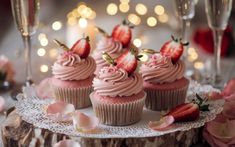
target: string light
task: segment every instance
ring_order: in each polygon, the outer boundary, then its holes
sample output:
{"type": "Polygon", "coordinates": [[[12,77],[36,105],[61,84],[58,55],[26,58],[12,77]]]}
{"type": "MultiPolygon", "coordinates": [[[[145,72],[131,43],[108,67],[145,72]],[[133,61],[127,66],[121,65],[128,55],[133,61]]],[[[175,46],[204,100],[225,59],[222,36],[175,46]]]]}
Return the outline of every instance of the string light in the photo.
{"type": "Polygon", "coordinates": [[[204,68],[204,64],[205,63],[198,61],[194,63],[194,66],[195,68],[200,70],[204,68]]]}
{"type": "Polygon", "coordinates": [[[40,71],[44,73],[48,71],[48,66],[46,65],[41,65],[40,67],[40,71]]]}
{"type": "Polygon", "coordinates": [[[135,25],[139,25],[141,22],[141,21],[140,17],[135,14],[129,14],[128,17],[128,21],[135,25]]]}
{"type": "Polygon", "coordinates": [[[43,48],[39,48],[37,51],[38,56],[44,56],[46,54],[46,50],[43,48]]]}
{"type": "Polygon", "coordinates": [[[88,23],[86,18],[80,18],[78,22],[80,27],[82,28],[86,28],[88,23]]]}
{"type": "Polygon", "coordinates": [[[140,3],[138,4],[137,4],[135,8],[136,12],[140,15],[145,15],[147,12],[147,8],[144,4],[140,3]]]}
{"type": "Polygon", "coordinates": [[[155,13],[158,15],[163,15],[165,11],[164,7],[161,5],[156,5],[154,9],[155,13]]]}
{"type": "Polygon", "coordinates": [[[59,21],[55,21],[52,25],[52,29],[56,31],[61,29],[62,27],[62,23],[59,21]]]}
{"type": "Polygon", "coordinates": [[[156,18],[152,17],[149,17],[147,20],[147,22],[148,26],[153,27],[157,25],[157,21],[156,18]]]}
{"type": "Polygon", "coordinates": [[[169,19],[167,14],[165,13],[161,15],[158,17],[158,20],[162,23],[166,23],[168,20],[169,19]]]}
{"type": "Polygon", "coordinates": [[[118,9],[117,5],[113,3],[111,3],[107,6],[106,10],[109,15],[115,15],[117,13],[118,9]]]}
{"type": "Polygon", "coordinates": [[[133,44],[137,47],[141,47],[142,43],[142,41],[138,38],[137,38],[133,40],[133,44]]]}
{"type": "Polygon", "coordinates": [[[119,6],[120,11],[124,13],[128,12],[129,10],[129,4],[127,3],[121,3],[119,6]]]}
{"type": "Polygon", "coordinates": [[[48,44],[48,40],[45,36],[45,38],[43,38],[40,40],[40,44],[43,46],[47,46],[48,44]]]}

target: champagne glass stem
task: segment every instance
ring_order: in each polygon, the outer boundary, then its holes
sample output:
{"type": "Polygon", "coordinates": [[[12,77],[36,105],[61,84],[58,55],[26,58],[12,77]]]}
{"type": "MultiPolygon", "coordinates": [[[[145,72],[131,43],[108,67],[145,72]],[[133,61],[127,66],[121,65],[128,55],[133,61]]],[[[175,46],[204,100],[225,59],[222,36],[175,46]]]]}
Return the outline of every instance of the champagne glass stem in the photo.
{"type": "Polygon", "coordinates": [[[221,67],[220,63],[221,57],[220,59],[221,53],[221,45],[223,32],[224,31],[220,30],[213,29],[214,46],[214,61],[215,59],[214,67],[215,71],[214,71],[215,73],[214,78],[214,82],[215,84],[219,84],[221,81],[221,67]]]}
{"type": "MultiPolygon", "coordinates": [[[[187,36],[188,34],[187,35],[188,29],[190,26],[190,20],[186,19],[182,19],[182,28],[181,33],[182,41],[184,42],[188,42],[187,36]]],[[[187,46],[185,46],[184,48],[183,57],[184,62],[187,58],[187,46]]]]}
{"type": "Polygon", "coordinates": [[[33,82],[32,81],[31,64],[31,39],[30,35],[22,35],[23,40],[24,44],[25,56],[26,72],[26,80],[25,84],[26,86],[30,86],[33,82]]]}

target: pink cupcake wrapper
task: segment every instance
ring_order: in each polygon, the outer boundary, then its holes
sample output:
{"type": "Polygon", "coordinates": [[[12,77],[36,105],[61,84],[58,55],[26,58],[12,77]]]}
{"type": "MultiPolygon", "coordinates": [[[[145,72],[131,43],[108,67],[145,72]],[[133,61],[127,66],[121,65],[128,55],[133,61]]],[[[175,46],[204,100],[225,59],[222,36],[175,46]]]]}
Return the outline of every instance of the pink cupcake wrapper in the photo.
{"type": "Polygon", "coordinates": [[[167,110],[173,108],[178,105],[184,103],[186,98],[187,93],[188,85],[182,88],[171,90],[165,90],[147,89],[149,88],[144,89],[147,94],[146,102],[145,103],[145,107],[148,109],[155,111],[167,110]]]}
{"type": "Polygon", "coordinates": [[[109,104],[97,101],[96,99],[92,97],[92,93],[90,96],[93,108],[94,112],[95,110],[96,115],[99,119],[101,123],[108,125],[116,126],[120,126],[129,125],[137,122],[140,121],[142,114],[146,96],[146,92],[144,96],[144,97],[140,99],[133,101],[134,102],[123,103],[109,104]]]}
{"type": "Polygon", "coordinates": [[[56,99],[59,100],[69,103],[73,104],[77,110],[78,109],[83,108],[91,106],[91,102],[89,98],[90,93],[94,90],[93,89],[92,86],[87,87],[75,88],[61,88],[53,86],[53,92],[56,99]]]}

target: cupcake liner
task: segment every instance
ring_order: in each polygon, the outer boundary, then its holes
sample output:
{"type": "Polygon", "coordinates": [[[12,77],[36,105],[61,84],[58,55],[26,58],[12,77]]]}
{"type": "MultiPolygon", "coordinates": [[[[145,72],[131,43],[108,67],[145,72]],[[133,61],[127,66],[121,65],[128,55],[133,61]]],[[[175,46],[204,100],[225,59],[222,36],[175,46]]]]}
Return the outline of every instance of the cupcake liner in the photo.
{"type": "Polygon", "coordinates": [[[97,99],[93,97],[93,92],[90,96],[93,108],[94,112],[95,110],[96,115],[99,119],[101,123],[108,125],[116,126],[120,126],[129,125],[137,122],[140,121],[142,114],[146,96],[146,92],[143,98],[131,102],[121,103],[103,103],[102,101],[96,100],[97,99]]]}
{"type": "Polygon", "coordinates": [[[77,110],[78,109],[83,108],[91,106],[91,102],[89,98],[90,93],[94,90],[93,89],[92,86],[87,87],[73,88],[61,88],[53,86],[54,87],[52,87],[55,98],[58,100],[73,104],[77,110]]]}
{"type": "Polygon", "coordinates": [[[155,111],[167,110],[173,108],[178,105],[184,103],[186,98],[187,93],[188,85],[187,85],[182,88],[171,90],[162,90],[152,89],[146,88],[144,89],[147,94],[146,102],[145,103],[145,107],[148,109],[155,111]]]}

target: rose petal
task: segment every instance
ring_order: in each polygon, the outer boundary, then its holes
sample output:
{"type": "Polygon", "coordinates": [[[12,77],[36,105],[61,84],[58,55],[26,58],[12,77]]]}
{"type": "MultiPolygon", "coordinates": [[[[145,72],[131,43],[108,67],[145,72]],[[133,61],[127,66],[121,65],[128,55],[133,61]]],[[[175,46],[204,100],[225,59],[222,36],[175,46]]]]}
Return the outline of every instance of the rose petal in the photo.
{"type": "Polygon", "coordinates": [[[0,96],[0,112],[4,110],[5,102],[4,98],[0,96]]]}
{"type": "Polygon", "coordinates": [[[223,142],[227,143],[232,140],[235,136],[235,120],[229,120],[227,119],[224,123],[216,121],[212,121],[208,123],[207,124],[207,130],[209,133],[223,142]]]}
{"type": "Polygon", "coordinates": [[[234,78],[230,80],[229,80],[223,90],[222,93],[223,96],[229,96],[233,94],[235,94],[235,78],[234,78]]]}
{"type": "Polygon", "coordinates": [[[93,131],[93,133],[96,131],[94,131],[97,127],[99,123],[99,121],[97,117],[89,116],[88,116],[81,112],[77,111],[75,111],[73,115],[73,124],[75,129],[82,132],[88,132],[92,133],[93,131]]]}
{"type": "Polygon", "coordinates": [[[230,102],[225,102],[223,109],[223,110],[222,114],[226,117],[231,119],[235,119],[235,101],[228,101],[230,102]]]}
{"type": "Polygon", "coordinates": [[[170,115],[166,116],[165,116],[158,121],[151,122],[150,120],[149,125],[149,127],[154,130],[161,131],[165,130],[166,129],[172,124],[174,123],[174,117],[170,115]]]}
{"type": "Polygon", "coordinates": [[[52,98],[53,96],[50,85],[50,78],[45,78],[47,79],[42,80],[39,85],[36,86],[36,93],[38,97],[43,99],[52,98]]]}
{"type": "Polygon", "coordinates": [[[55,121],[64,122],[71,121],[72,119],[72,114],[75,110],[74,105],[66,103],[67,102],[58,101],[54,103],[47,106],[46,111],[47,116],[51,119],[55,121]]]}
{"type": "Polygon", "coordinates": [[[235,93],[232,94],[228,96],[223,97],[226,99],[224,100],[231,101],[235,101],[235,93]]]}
{"type": "Polygon", "coordinates": [[[216,100],[224,98],[223,97],[221,93],[220,92],[212,91],[208,93],[207,92],[206,97],[210,100],[216,100]]]}
{"type": "Polygon", "coordinates": [[[56,143],[53,147],[80,147],[80,144],[77,142],[70,139],[66,139],[68,140],[63,140],[56,143]]]}
{"type": "Polygon", "coordinates": [[[226,144],[226,143],[221,142],[221,141],[213,136],[204,128],[203,131],[203,136],[207,142],[208,142],[211,147],[228,147],[226,144]]]}

